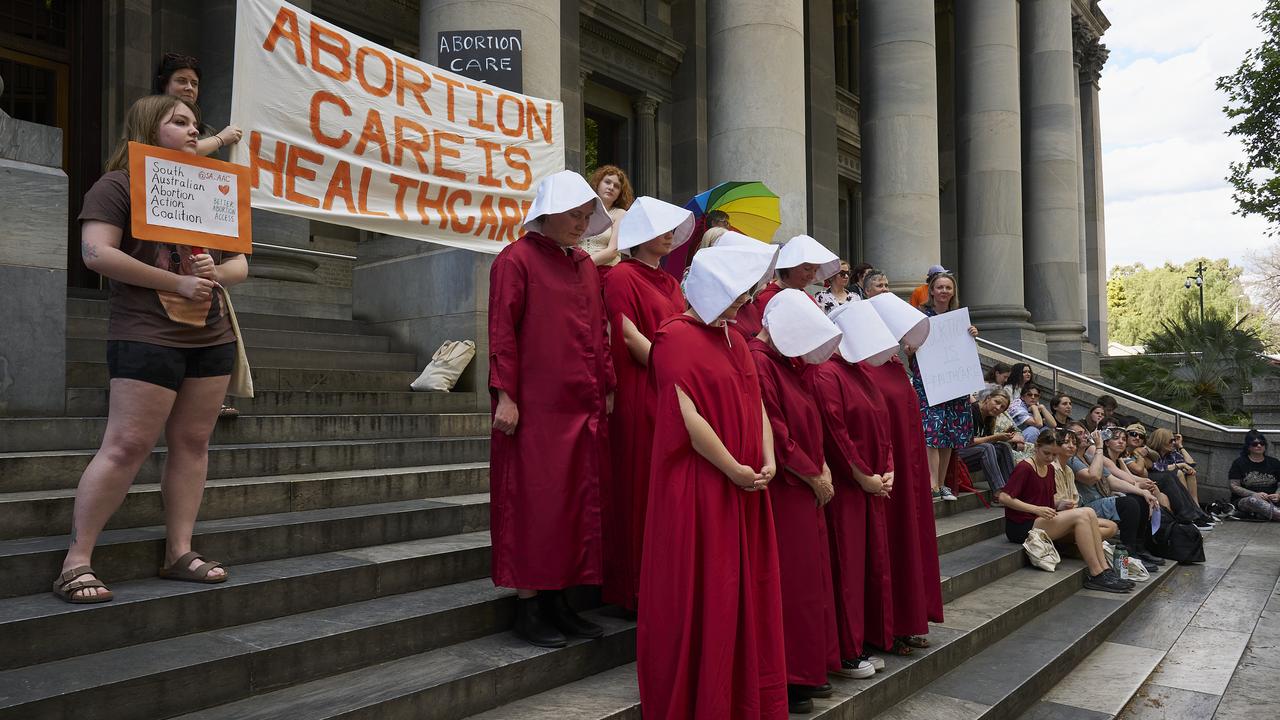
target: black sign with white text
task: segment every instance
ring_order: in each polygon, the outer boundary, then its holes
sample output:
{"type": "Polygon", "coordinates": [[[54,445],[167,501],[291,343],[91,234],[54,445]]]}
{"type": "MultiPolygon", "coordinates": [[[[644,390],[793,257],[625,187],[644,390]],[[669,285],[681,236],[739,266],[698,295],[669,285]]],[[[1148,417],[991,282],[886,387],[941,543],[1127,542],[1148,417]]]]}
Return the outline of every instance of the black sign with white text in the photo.
{"type": "Polygon", "coordinates": [[[487,31],[443,31],[438,33],[437,45],[438,49],[437,66],[467,77],[517,93],[523,93],[522,54],[522,34],[520,30],[491,30],[487,31]]]}

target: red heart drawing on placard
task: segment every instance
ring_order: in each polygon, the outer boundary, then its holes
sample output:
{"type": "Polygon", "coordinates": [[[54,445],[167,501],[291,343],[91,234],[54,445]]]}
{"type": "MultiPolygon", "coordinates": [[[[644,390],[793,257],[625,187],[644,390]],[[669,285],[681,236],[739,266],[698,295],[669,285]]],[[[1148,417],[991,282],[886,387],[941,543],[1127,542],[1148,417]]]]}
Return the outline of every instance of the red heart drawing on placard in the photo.
{"type": "Polygon", "coordinates": [[[228,194],[230,190],[230,185],[224,185],[218,185],[218,190],[224,195],[228,194]]]}

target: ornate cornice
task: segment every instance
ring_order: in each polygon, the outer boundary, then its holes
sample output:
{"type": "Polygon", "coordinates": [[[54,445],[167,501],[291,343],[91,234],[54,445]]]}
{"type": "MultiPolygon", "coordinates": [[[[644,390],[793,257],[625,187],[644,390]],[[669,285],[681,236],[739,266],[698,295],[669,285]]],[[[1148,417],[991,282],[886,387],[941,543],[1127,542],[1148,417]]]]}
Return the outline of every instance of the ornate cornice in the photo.
{"type": "Polygon", "coordinates": [[[860,127],[860,99],[855,95],[840,87],[835,88],[837,138],[853,147],[861,148],[860,127]]]}
{"type": "Polygon", "coordinates": [[[667,102],[671,100],[671,78],[683,59],[685,47],[671,38],[625,16],[595,0],[580,0],[580,43],[583,64],[595,72],[622,80],[667,102]]]}

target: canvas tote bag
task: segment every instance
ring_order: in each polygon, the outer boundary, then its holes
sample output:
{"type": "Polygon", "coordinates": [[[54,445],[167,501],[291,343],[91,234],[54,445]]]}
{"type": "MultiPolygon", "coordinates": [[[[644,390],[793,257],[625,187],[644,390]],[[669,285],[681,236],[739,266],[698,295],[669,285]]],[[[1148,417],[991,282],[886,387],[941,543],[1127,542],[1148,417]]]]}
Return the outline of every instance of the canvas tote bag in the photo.
{"type": "Polygon", "coordinates": [[[236,339],[236,356],[226,394],[233,397],[250,398],[254,397],[254,390],[251,369],[248,362],[242,333],[229,294],[225,288],[221,288],[223,301],[236,339]]]}
{"type": "Polygon", "coordinates": [[[1058,551],[1045,531],[1034,527],[1029,533],[1023,544],[1023,548],[1031,562],[1036,567],[1051,572],[1055,571],[1057,566],[1061,561],[1058,551]]]}
{"type": "Polygon", "coordinates": [[[454,341],[450,340],[442,344],[422,373],[411,385],[413,391],[430,391],[449,392],[475,355],[475,344],[472,340],[454,341]]]}

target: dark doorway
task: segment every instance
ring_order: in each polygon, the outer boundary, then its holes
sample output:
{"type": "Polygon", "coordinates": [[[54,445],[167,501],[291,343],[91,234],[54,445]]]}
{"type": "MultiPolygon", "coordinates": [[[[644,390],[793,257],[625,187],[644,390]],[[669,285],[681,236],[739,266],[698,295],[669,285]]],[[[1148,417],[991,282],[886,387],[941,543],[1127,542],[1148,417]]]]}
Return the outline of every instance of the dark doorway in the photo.
{"type": "Polygon", "coordinates": [[[630,173],[627,120],[589,106],[584,109],[584,173],[587,177],[600,165],[615,165],[630,173]]]}

